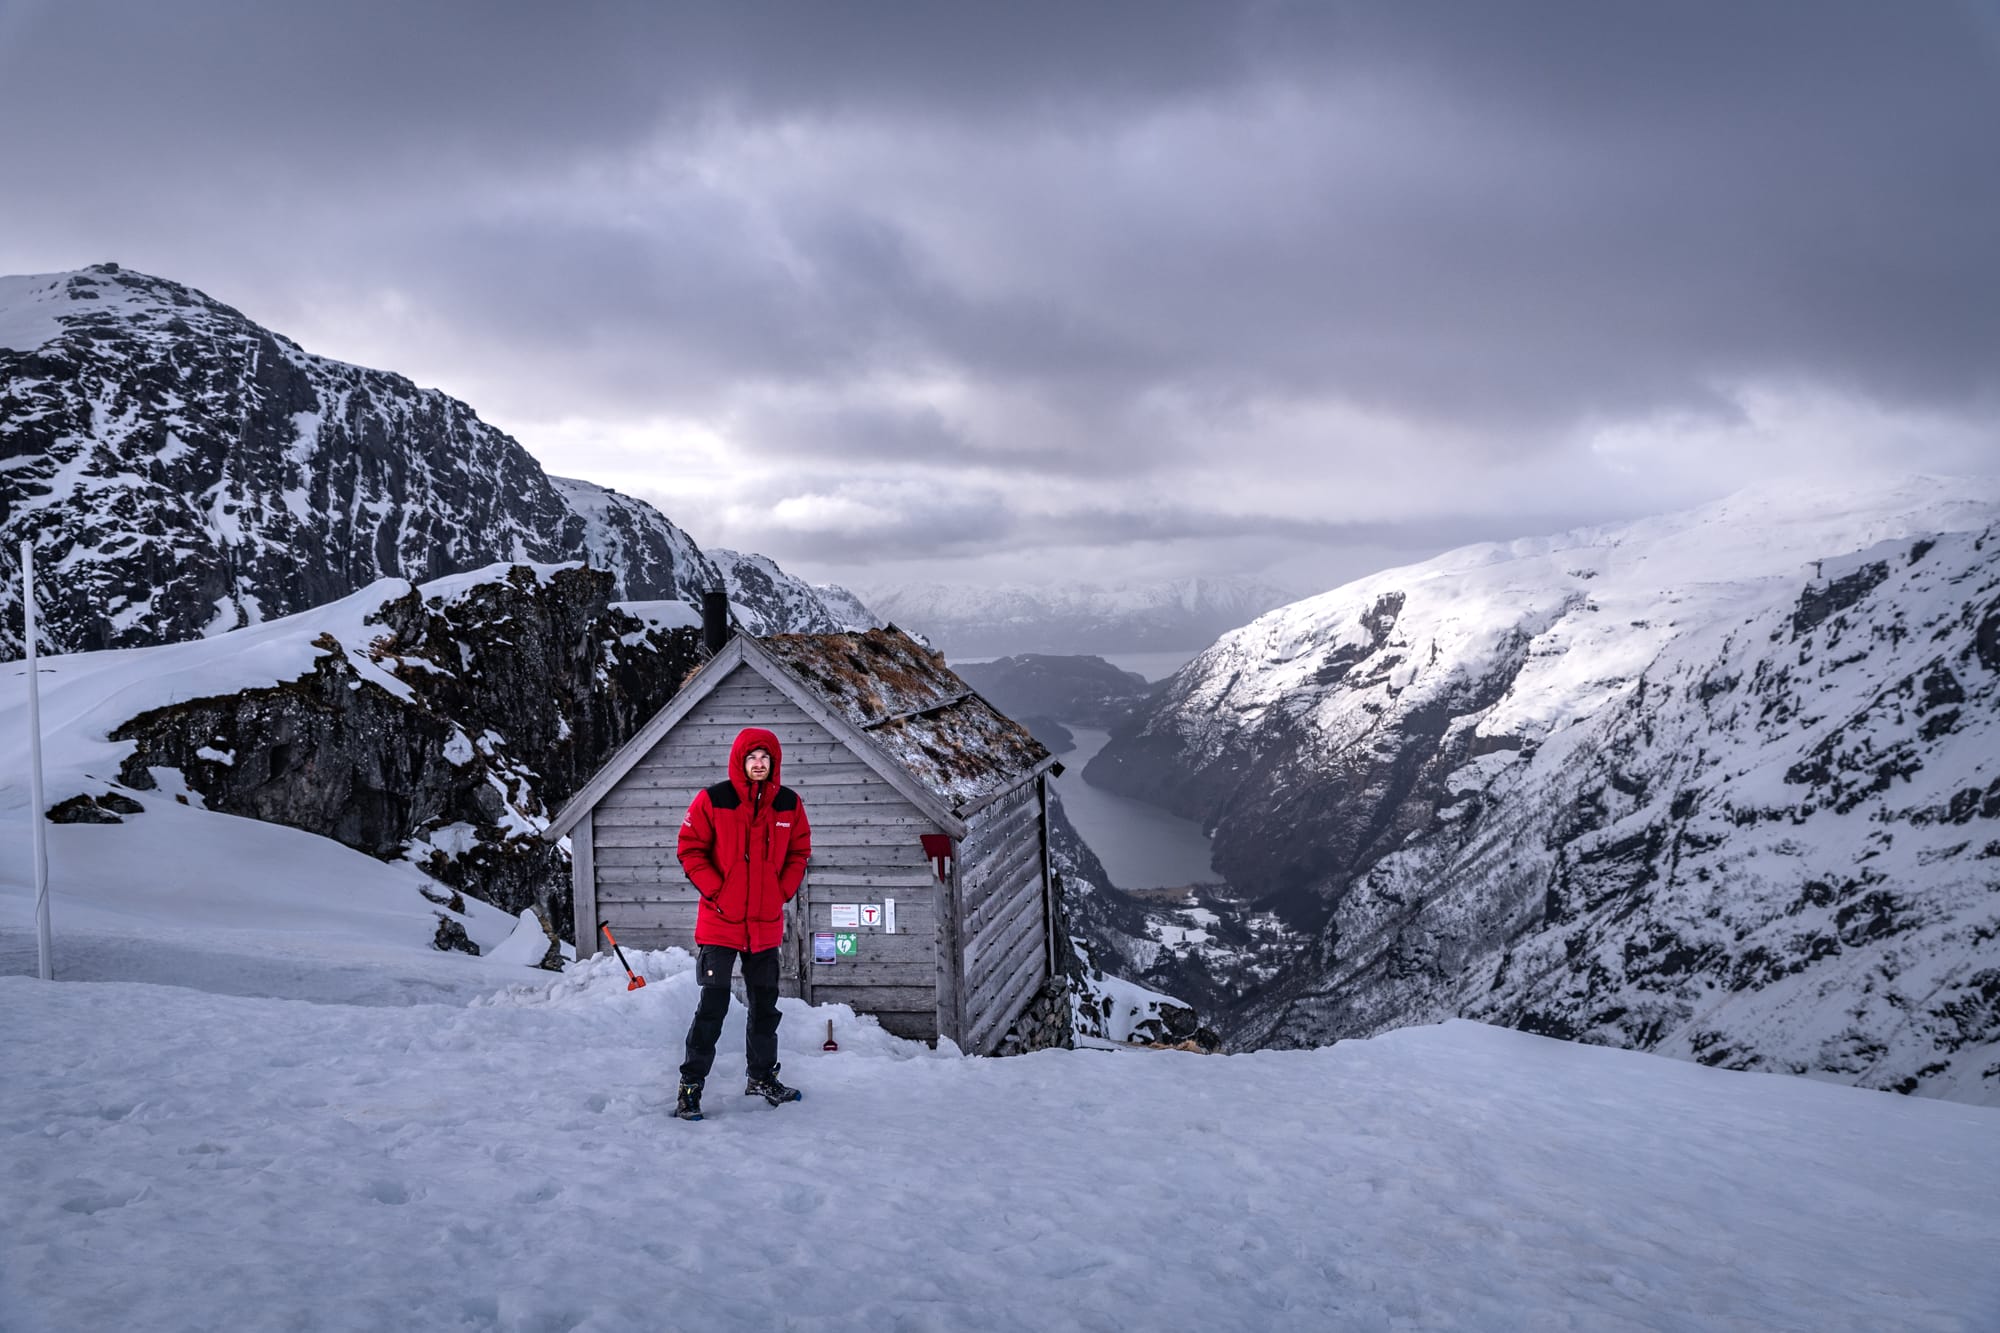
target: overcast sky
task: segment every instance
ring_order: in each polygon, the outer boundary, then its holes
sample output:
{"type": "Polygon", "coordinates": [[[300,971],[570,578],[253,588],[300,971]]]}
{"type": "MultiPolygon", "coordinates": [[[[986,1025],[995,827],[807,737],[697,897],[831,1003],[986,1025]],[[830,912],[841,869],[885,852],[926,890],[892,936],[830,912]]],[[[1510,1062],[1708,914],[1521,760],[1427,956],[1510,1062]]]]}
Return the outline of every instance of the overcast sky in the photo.
{"type": "Polygon", "coordinates": [[[870,586],[910,579],[1133,579],[1262,571],[1303,592],[1457,544],[1667,510],[1768,478],[1881,469],[2000,472],[2000,7],[1991,2],[1080,4],[241,3],[0,0],[0,272],[46,272],[107,260],[190,283],[322,354],[396,370],[465,399],[558,472],[652,499],[702,543],[763,550],[802,574],[870,586]]]}

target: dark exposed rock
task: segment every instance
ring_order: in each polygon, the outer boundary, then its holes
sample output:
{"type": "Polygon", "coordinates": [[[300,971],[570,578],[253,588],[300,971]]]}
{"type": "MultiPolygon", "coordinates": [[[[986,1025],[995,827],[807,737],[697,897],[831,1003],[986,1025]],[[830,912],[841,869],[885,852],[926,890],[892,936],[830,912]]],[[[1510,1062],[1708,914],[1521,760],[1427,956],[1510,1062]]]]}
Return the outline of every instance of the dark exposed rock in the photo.
{"type": "Polygon", "coordinates": [[[440,951],[457,951],[477,956],[481,953],[479,946],[469,938],[462,923],[441,913],[438,916],[438,926],[433,939],[433,947],[440,951]]]}
{"type": "Polygon", "coordinates": [[[419,891],[421,895],[431,902],[446,907],[450,911],[457,914],[463,914],[466,910],[463,896],[456,891],[442,893],[420,886],[419,891]]]}
{"type": "Polygon", "coordinates": [[[412,691],[405,699],[364,674],[338,641],[325,635],[314,668],[297,679],[228,696],[191,700],[132,717],[112,734],[134,744],[120,777],[135,786],[155,767],[178,768],[210,808],[305,829],[385,860],[407,857],[444,882],[514,914],[527,907],[566,930],[571,920],[566,854],[532,834],[676,689],[698,660],[694,630],[655,631],[608,605],[613,579],[602,572],[571,568],[544,579],[518,566],[502,579],[476,585],[454,600],[426,604],[414,591],[385,602],[371,619],[383,630],[367,647],[367,658],[412,691]],[[203,756],[203,750],[233,755],[228,764],[203,756]]]}
{"type": "Polygon", "coordinates": [[[1888,578],[1890,571],[1887,562],[1879,561],[1866,564],[1850,573],[1828,581],[1823,585],[1810,585],[1802,590],[1791,619],[1792,637],[1796,639],[1819,625],[1829,617],[1856,604],[1870,591],[1888,578]]]}
{"type": "Polygon", "coordinates": [[[57,803],[46,812],[49,822],[60,824],[118,824],[123,822],[119,813],[100,804],[98,800],[88,795],[79,795],[57,803]]]}
{"type": "Polygon", "coordinates": [[[1976,630],[1974,643],[1978,661],[1989,672],[2000,675],[2000,599],[1996,599],[1985,611],[1976,630]]]}

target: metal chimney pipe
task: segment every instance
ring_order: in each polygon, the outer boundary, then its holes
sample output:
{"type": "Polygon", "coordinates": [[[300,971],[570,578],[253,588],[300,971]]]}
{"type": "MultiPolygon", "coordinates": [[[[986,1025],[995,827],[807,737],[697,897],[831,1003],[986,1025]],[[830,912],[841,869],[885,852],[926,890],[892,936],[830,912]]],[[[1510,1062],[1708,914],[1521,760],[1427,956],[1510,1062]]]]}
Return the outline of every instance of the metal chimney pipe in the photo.
{"type": "Polygon", "coordinates": [[[728,594],[725,590],[718,588],[703,591],[701,607],[704,646],[710,655],[718,653],[726,644],[731,634],[728,594]]]}

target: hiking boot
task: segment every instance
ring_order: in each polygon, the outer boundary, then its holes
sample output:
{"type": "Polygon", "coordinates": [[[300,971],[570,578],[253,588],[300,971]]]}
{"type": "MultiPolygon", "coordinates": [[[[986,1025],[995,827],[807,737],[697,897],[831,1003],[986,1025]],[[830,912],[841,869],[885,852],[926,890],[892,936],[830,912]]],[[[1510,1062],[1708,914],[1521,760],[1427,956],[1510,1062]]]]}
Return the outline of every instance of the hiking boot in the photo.
{"type": "Polygon", "coordinates": [[[703,1119],[700,1101],[703,1085],[699,1083],[682,1082],[679,1086],[676,1105],[674,1113],[677,1118],[695,1121],[703,1119]]]}
{"type": "Polygon", "coordinates": [[[801,1100],[803,1095],[801,1091],[783,1084],[774,1075],[763,1078],[751,1077],[746,1084],[745,1095],[762,1096],[769,1104],[776,1106],[801,1100]]]}

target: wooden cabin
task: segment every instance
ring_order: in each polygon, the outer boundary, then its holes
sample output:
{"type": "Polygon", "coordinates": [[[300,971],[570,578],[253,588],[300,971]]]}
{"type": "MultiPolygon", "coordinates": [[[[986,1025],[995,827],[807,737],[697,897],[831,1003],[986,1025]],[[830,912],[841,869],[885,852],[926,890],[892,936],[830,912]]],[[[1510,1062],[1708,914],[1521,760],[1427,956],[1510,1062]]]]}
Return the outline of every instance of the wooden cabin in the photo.
{"type": "Polygon", "coordinates": [[[601,922],[628,948],[692,947],[697,896],[676,858],[678,827],[695,792],[726,777],[729,747],[743,726],[772,729],[783,746],[782,782],[799,793],[811,821],[813,852],[803,886],[788,910],[781,968],[783,993],[814,1003],[844,1002],[901,1036],[932,1041],[947,1036],[968,1053],[990,1054],[1048,980],[1062,975],[1048,853],[1047,781],[1060,767],[1044,747],[964,684],[938,655],[893,627],[868,632],[730,638],[562,810],[544,836],[572,840],[576,939],[582,956],[603,948],[601,922]]]}

